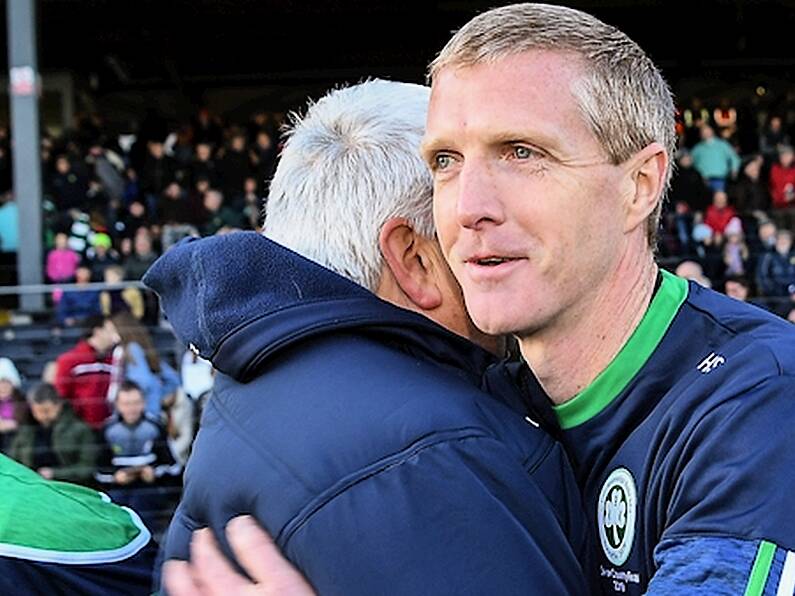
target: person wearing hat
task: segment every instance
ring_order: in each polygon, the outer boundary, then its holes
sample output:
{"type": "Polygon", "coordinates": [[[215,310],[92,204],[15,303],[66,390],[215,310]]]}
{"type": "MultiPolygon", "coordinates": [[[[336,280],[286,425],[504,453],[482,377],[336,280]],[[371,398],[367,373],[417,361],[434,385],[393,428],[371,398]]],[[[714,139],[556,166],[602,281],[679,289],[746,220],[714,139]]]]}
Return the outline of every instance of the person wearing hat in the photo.
{"type": "Polygon", "coordinates": [[[102,231],[93,235],[91,242],[91,248],[86,252],[86,257],[91,269],[91,281],[98,282],[104,281],[104,273],[107,268],[113,265],[117,265],[121,262],[119,255],[112,245],[112,240],[110,236],[102,231]]]}
{"type": "Polygon", "coordinates": [[[5,452],[9,446],[20,425],[27,421],[28,411],[24,398],[20,390],[21,378],[12,360],[3,356],[0,360],[0,452],[5,452]]]}

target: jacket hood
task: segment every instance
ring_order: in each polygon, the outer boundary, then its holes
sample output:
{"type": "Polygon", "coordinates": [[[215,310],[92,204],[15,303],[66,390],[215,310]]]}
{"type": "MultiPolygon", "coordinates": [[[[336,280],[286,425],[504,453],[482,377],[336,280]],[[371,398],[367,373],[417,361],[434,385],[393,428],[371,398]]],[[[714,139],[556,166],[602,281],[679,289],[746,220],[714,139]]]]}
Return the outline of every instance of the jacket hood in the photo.
{"type": "Polygon", "coordinates": [[[144,276],[143,282],[160,296],[162,309],[180,340],[222,372],[242,382],[250,381],[265,361],[281,349],[315,335],[357,328],[367,328],[379,333],[397,336],[443,360],[448,357],[453,365],[479,376],[494,359],[490,354],[420,315],[391,305],[357,284],[254,232],[238,232],[226,235],[184,239],[159,258],[144,276]]]}

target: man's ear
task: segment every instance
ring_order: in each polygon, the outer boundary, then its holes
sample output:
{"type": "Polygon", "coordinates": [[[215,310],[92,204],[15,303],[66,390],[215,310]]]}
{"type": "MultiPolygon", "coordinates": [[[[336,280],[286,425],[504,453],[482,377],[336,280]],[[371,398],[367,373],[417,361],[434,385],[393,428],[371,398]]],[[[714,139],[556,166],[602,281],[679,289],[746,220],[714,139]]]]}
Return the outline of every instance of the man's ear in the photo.
{"type": "Polygon", "coordinates": [[[442,305],[442,294],[436,279],[435,265],[431,257],[429,241],[417,233],[405,218],[391,218],[382,225],[379,236],[379,246],[387,266],[399,288],[409,301],[422,310],[432,310],[442,305]]]}
{"type": "Polygon", "coordinates": [[[632,192],[626,204],[626,213],[625,232],[629,232],[640,225],[644,225],[648,218],[654,211],[662,197],[664,189],[666,171],[668,166],[669,160],[666,150],[660,143],[653,142],[629,159],[628,164],[630,174],[632,178],[632,192]]]}

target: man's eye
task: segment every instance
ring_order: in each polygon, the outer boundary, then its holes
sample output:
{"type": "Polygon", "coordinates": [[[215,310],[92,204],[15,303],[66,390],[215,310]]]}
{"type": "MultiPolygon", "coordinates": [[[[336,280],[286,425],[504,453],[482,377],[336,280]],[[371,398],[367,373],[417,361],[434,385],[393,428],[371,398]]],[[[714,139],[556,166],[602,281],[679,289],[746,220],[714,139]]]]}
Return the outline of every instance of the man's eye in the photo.
{"type": "Polygon", "coordinates": [[[528,159],[534,156],[536,152],[529,148],[524,146],[513,146],[513,152],[514,156],[518,159],[528,159]]]}
{"type": "Polygon", "coordinates": [[[448,168],[452,163],[452,156],[444,154],[440,154],[435,156],[434,161],[434,169],[438,170],[442,170],[448,168]]]}

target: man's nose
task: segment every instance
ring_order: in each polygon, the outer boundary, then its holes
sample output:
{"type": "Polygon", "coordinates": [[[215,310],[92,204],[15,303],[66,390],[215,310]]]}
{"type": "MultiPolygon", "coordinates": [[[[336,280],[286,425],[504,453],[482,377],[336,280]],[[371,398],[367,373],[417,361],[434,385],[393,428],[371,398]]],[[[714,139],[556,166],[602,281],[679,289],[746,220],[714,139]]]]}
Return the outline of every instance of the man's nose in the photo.
{"type": "Polygon", "coordinates": [[[490,224],[498,225],[504,221],[504,213],[499,194],[499,189],[497,181],[488,165],[478,160],[471,160],[463,166],[459,179],[459,189],[457,204],[457,218],[460,226],[467,228],[478,229],[490,224]]]}

